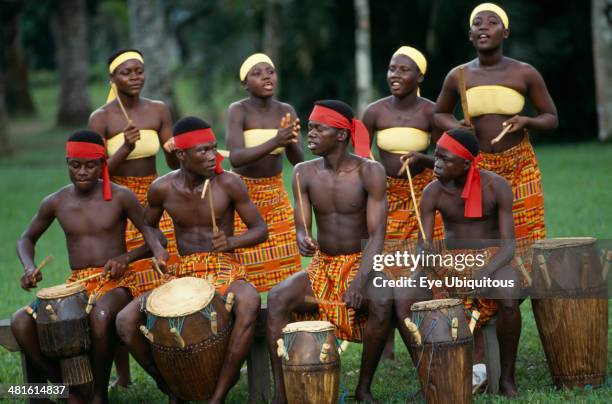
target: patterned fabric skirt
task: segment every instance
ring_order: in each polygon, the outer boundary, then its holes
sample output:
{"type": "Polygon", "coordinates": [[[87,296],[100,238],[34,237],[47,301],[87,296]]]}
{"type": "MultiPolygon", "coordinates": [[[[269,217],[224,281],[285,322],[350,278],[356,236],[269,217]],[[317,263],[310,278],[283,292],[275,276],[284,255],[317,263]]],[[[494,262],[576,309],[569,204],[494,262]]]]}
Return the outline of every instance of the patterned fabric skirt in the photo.
{"type": "Polygon", "coordinates": [[[192,276],[207,279],[221,294],[225,294],[227,288],[233,281],[240,280],[246,280],[247,278],[244,268],[237,260],[235,254],[220,252],[200,252],[184,256],[180,256],[180,265],[170,274],[179,277],[192,276]]]}
{"type": "MultiPolygon", "coordinates": [[[[87,290],[88,295],[95,294],[97,300],[106,293],[117,288],[128,288],[133,298],[139,295],[134,278],[134,274],[128,270],[124,274],[120,279],[110,279],[109,274],[106,278],[98,277],[84,282],[83,284],[87,290]]],[[[104,268],[102,267],[91,267],[82,269],[73,270],[70,276],[66,279],[65,283],[71,283],[96,274],[101,274],[104,268]]]]}
{"type": "MultiPolygon", "coordinates": [[[[154,268],[150,259],[143,259],[132,263],[129,270],[134,272],[136,276],[132,277],[135,284],[133,288],[137,293],[134,297],[160,286],[162,282],[162,278],[154,268]]],[[[136,195],[141,205],[146,208],[147,202],[147,193],[151,183],[158,177],[155,175],[143,177],[127,177],[115,176],[111,178],[112,181],[129,189],[136,195]]],[[[167,212],[164,212],[158,226],[166,238],[168,242],[166,249],[170,255],[167,265],[178,265],[178,255],[173,225],[172,221],[167,212]]],[[[128,220],[126,231],[126,244],[128,252],[144,244],[144,240],[141,232],[136,228],[132,222],[128,220]]]]}
{"type": "Polygon", "coordinates": [[[482,159],[479,167],[493,172],[505,178],[512,187],[513,195],[513,214],[515,233],[517,244],[516,256],[521,256],[527,270],[531,272],[531,246],[535,240],[544,239],[546,235],[546,229],[544,219],[544,198],[540,171],[534,150],[526,133],[521,143],[505,151],[498,153],[481,153],[482,159]]]}
{"type": "Polygon", "coordinates": [[[356,312],[353,308],[348,308],[344,305],[333,304],[342,301],[343,295],[358,272],[361,259],[361,253],[333,256],[317,251],[307,269],[311,285],[315,298],[321,301],[318,305],[319,313],[314,315],[308,314],[294,316],[298,321],[311,320],[330,321],[336,328],[335,334],[339,339],[357,342],[362,342],[367,318],[366,313],[356,312]]]}
{"type": "MultiPolygon", "coordinates": [[[[267,224],[269,237],[265,242],[252,247],[234,250],[240,263],[245,267],[249,281],[254,285],[259,292],[266,292],[284,279],[301,270],[301,259],[297,245],[293,211],[280,174],[274,177],[264,178],[255,178],[241,177],[248,189],[249,195],[267,224]]],[[[235,236],[246,232],[246,226],[236,213],[234,224],[235,236]]]]}
{"type": "MultiPolygon", "coordinates": [[[[409,181],[407,178],[396,178],[387,176],[387,197],[389,206],[385,239],[406,239],[417,240],[420,232],[419,227],[411,197],[409,181]]],[[[419,206],[423,190],[434,178],[432,169],[425,169],[424,171],[414,176],[412,180],[416,200],[419,206]]],[[[442,219],[440,213],[436,212],[434,228],[434,239],[444,239],[444,229],[442,219]]]]}

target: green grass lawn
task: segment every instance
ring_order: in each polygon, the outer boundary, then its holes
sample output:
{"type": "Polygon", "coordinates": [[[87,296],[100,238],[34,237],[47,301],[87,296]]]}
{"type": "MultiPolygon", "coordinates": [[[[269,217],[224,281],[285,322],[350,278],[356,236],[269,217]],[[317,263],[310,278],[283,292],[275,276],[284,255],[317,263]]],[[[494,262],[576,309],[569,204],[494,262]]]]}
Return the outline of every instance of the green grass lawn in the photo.
{"type": "MultiPolygon", "coordinates": [[[[13,121],[11,125],[12,143],[16,151],[14,155],[0,159],[0,203],[2,214],[2,231],[0,235],[0,306],[0,318],[5,318],[32,299],[33,295],[20,289],[18,282],[22,269],[15,252],[15,243],[35,212],[42,198],[68,182],[67,172],[64,160],[64,141],[72,130],[54,128],[52,124],[56,92],[53,87],[43,87],[34,94],[40,113],[39,119],[13,121]]],[[[612,239],[612,144],[603,145],[595,142],[546,146],[535,147],[543,173],[546,209],[546,221],[549,237],[572,236],[592,236],[602,239],[612,239]]],[[[523,326],[517,364],[517,376],[521,396],[512,402],[539,403],[556,403],[562,401],[597,403],[612,402],[612,382],[603,388],[595,389],[556,391],[553,387],[529,302],[522,304],[523,326]]],[[[414,368],[400,339],[396,336],[396,360],[382,362],[376,374],[373,389],[375,396],[386,402],[406,403],[419,390],[414,368]]],[[[69,275],[64,236],[55,222],[37,244],[37,261],[50,254],[55,255],[55,261],[44,269],[43,287],[60,283],[69,275]]],[[[159,393],[150,378],[132,360],[132,373],[135,384],[127,390],[114,390],[111,394],[112,402],[132,403],[137,402],[165,402],[165,397],[159,393]]],[[[352,395],[357,382],[361,349],[360,345],[353,343],[342,359],[341,395],[352,395]]],[[[18,356],[0,349],[0,383],[21,383],[21,367],[18,356]]],[[[198,103],[187,80],[178,85],[179,97],[186,113],[196,114],[207,109],[198,103]]],[[[238,385],[231,392],[227,402],[240,403],[247,401],[246,374],[243,375],[238,385]]],[[[475,402],[503,402],[510,401],[499,397],[482,395],[475,398],[475,402]]],[[[105,89],[102,85],[93,86],[92,99],[101,102],[105,89]]],[[[221,135],[224,122],[212,122],[216,132],[221,135]]],[[[287,184],[290,174],[290,168],[287,162],[284,178],[287,184]]],[[[608,370],[612,363],[612,357],[608,354],[608,370]]],[[[160,166],[160,172],[167,172],[166,168],[160,166]]]]}

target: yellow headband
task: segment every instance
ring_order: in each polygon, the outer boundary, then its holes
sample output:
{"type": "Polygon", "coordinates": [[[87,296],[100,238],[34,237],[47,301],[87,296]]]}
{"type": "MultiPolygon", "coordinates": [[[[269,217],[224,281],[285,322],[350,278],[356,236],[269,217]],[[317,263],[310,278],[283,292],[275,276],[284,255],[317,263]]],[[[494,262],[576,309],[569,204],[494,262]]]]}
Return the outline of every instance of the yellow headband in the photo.
{"type": "Polygon", "coordinates": [[[393,57],[400,54],[409,57],[417,66],[422,74],[425,75],[427,68],[427,62],[425,56],[421,52],[414,48],[409,46],[401,46],[393,55],[393,57]]]}
{"type": "Polygon", "coordinates": [[[509,29],[509,21],[508,17],[506,13],[502,8],[495,4],[491,3],[483,3],[474,8],[470,16],[469,25],[471,26],[474,19],[479,12],[485,11],[489,11],[495,13],[499,17],[503,24],[505,29],[509,29]]]}
{"type": "MultiPolygon", "coordinates": [[[[128,51],[118,55],[109,65],[109,74],[113,74],[114,70],[123,63],[128,60],[134,59],[139,61],[144,64],[144,60],[142,56],[137,52],[132,51],[128,51]]],[[[115,85],[111,81],[111,88],[107,97],[106,103],[113,101],[116,97],[116,89],[115,85]]]]}
{"type": "Polygon", "coordinates": [[[240,68],[239,75],[241,81],[244,81],[249,71],[256,65],[263,62],[267,63],[273,67],[275,67],[271,59],[266,55],[262,53],[255,53],[247,58],[243,63],[240,68]]]}

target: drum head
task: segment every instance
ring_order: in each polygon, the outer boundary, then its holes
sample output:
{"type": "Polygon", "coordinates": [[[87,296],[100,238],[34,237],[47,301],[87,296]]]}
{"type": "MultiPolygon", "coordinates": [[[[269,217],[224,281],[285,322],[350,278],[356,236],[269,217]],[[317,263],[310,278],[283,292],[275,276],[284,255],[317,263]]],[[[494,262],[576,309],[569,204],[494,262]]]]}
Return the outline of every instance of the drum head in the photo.
{"type": "Polygon", "coordinates": [[[146,303],[146,310],[153,315],[160,317],[181,317],[199,311],[208,305],[214,297],[215,289],[207,280],[194,277],[183,277],[171,281],[155,289],[148,297],[146,303]]]}
{"type": "Polygon", "coordinates": [[[411,307],[411,311],[429,311],[452,307],[459,305],[463,307],[462,300],[458,299],[439,299],[435,300],[432,300],[414,303],[411,307]]]}
{"type": "Polygon", "coordinates": [[[86,290],[85,286],[80,283],[70,285],[66,284],[62,284],[46,288],[39,290],[36,294],[37,298],[42,299],[49,299],[60,298],[72,295],[86,290]]]}
{"type": "Polygon", "coordinates": [[[550,239],[536,240],[533,245],[533,248],[548,250],[564,248],[590,245],[596,243],[596,238],[588,237],[570,237],[566,238],[556,238],[550,239]]]}
{"type": "Polygon", "coordinates": [[[285,326],[282,331],[285,334],[293,333],[298,332],[314,332],[333,331],[334,329],[333,324],[327,321],[302,321],[300,322],[296,322],[290,323],[285,326]]]}

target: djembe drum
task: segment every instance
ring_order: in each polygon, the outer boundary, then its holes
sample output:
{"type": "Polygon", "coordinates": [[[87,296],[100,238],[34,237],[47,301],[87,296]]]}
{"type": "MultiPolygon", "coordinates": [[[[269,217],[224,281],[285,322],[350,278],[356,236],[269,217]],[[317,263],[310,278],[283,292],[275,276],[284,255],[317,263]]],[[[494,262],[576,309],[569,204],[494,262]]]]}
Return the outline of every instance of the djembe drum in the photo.
{"type": "Polygon", "coordinates": [[[154,360],[162,376],[174,394],[182,400],[207,400],[213,395],[225,356],[232,328],[232,314],[233,294],[229,293],[226,302],[206,279],[191,277],[184,277],[172,280],[154,290],[146,300],[147,325],[139,328],[151,343],[154,360]]]}
{"type": "Polygon", "coordinates": [[[85,310],[88,300],[86,288],[80,284],[63,284],[42,289],[36,293],[37,298],[35,310],[36,314],[36,324],[40,347],[43,354],[49,357],[59,359],[63,382],[69,385],[78,385],[88,383],[93,380],[92,372],[88,356],[88,352],[91,345],[89,322],[89,317],[85,310]]]}
{"type": "Polygon", "coordinates": [[[405,324],[414,337],[411,346],[420,382],[427,403],[470,403],[472,395],[472,371],[473,337],[469,327],[462,301],[458,299],[442,299],[419,302],[411,306],[412,320],[405,318],[405,324]]]}
{"type": "Polygon", "coordinates": [[[278,340],[278,354],[282,358],[282,368],[287,399],[290,404],[304,404],[309,403],[316,404],[337,403],[339,390],[340,360],[339,352],[337,348],[333,325],[326,321],[303,321],[288,324],[283,330],[283,338],[278,340]]]}
{"type": "Polygon", "coordinates": [[[536,323],[554,383],[558,388],[603,384],[606,378],[608,315],[607,285],[602,276],[601,266],[596,249],[596,238],[559,238],[536,241],[533,246],[534,286],[532,305],[536,323]]]}

